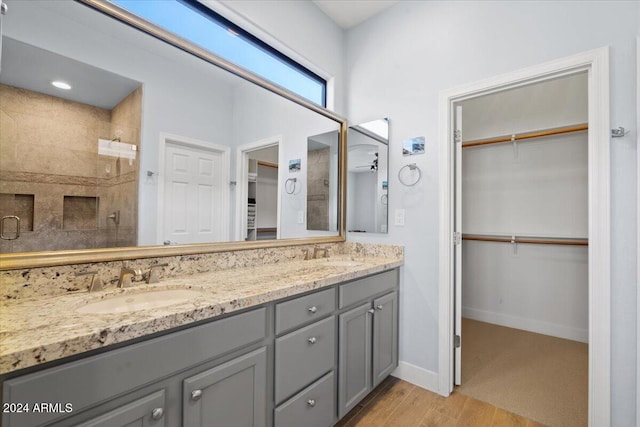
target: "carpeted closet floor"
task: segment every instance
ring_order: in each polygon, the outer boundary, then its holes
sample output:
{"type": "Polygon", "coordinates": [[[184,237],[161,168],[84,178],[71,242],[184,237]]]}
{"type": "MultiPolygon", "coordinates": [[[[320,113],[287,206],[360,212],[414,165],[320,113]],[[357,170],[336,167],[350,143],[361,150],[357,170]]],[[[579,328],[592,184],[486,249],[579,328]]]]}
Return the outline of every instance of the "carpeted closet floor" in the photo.
{"type": "Polygon", "coordinates": [[[495,406],[552,427],[587,426],[588,392],[588,348],[587,344],[490,324],[463,318],[462,385],[456,388],[457,392],[491,404],[495,406]]]}

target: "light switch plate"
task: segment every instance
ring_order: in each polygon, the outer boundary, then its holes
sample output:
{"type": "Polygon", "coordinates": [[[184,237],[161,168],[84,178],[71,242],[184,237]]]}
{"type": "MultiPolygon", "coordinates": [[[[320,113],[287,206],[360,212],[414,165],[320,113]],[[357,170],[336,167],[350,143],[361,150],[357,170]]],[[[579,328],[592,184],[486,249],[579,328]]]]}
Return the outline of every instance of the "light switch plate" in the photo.
{"type": "Polygon", "coordinates": [[[297,223],[300,224],[304,224],[305,220],[305,214],[304,210],[299,210],[297,216],[297,223]]]}
{"type": "Polygon", "coordinates": [[[397,226],[404,226],[405,224],[405,210],[403,209],[396,209],[395,211],[394,220],[394,224],[397,226]]]}

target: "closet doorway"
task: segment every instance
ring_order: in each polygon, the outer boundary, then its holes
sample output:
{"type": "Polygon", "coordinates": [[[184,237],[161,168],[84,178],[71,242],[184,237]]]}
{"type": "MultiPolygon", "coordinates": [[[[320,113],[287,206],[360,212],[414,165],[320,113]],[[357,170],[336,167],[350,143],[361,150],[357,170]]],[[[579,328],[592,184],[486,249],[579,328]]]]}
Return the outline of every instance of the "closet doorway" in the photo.
{"type": "MultiPolygon", "coordinates": [[[[440,355],[439,392],[446,396],[453,391],[454,383],[465,382],[465,360],[472,375],[482,359],[496,361],[496,351],[516,346],[518,338],[502,332],[518,329],[537,335],[586,346],[578,341],[589,342],[586,360],[588,388],[588,425],[608,425],[610,418],[610,346],[609,141],[608,48],[602,48],[443,92],[440,97],[441,124],[440,133],[441,222],[440,227],[440,355]],[[480,326],[498,324],[499,331],[483,341],[493,342],[487,352],[467,359],[460,357],[475,337],[465,338],[465,328],[478,336],[484,336],[480,326]],[[538,105],[536,114],[515,104],[519,98],[523,104],[538,105]],[[566,87],[577,89],[580,94],[569,96],[566,87]],[[507,121],[491,117],[497,112],[507,116],[507,121]],[[494,141],[503,135],[507,141],[494,141]],[[575,99],[582,107],[574,108],[575,99]],[[463,323],[463,314],[470,319],[463,323]]],[[[545,393],[521,384],[514,378],[504,386],[507,394],[514,394],[519,387],[532,393],[545,393]]],[[[498,362],[497,371],[503,374],[513,374],[512,366],[498,362]]],[[[511,359],[532,363],[530,351],[511,359]]],[[[533,375],[537,379],[546,368],[541,364],[533,375]]],[[[544,344],[535,344],[536,349],[549,356],[544,344]]],[[[533,342],[533,335],[522,338],[525,343],[533,342]]],[[[580,364],[568,362],[569,370],[580,364]]]]}
{"type": "Polygon", "coordinates": [[[273,137],[240,146],[237,150],[237,171],[236,218],[236,240],[244,240],[248,241],[276,239],[280,237],[280,192],[279,166],[280,162],[280,137],[273,137]]]}
{"type": "Polygon", "coordinates": [[[456,366],[456,391],[546,425],[579,427],[587,424],[588,362],[588,79],[586,71],[462,101],[456,104],[456,129],[461,141],[455,144],[461,160],[456,167],[456,222],[462,232],[461,244],[457,246],[456,263],[462,265],[455,281],[461,281],[461,309],[456,307],[456,323],[461,316],[462,355],[456,366]]]}

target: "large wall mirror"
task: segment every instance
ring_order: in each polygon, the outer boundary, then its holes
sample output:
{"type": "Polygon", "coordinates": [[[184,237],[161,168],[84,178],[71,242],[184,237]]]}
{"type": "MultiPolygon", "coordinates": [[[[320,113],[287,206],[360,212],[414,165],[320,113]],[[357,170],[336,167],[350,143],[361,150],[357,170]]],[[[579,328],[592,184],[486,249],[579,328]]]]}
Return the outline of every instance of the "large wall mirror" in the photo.
{"type": "Polygon", "coordinates": [[[348,181],[347,231],[357,233],[387,233],[388,227],[388,167],[389,119],[385,118],[352,126],[348,130],[348,181]]]}
{"type": "Polygon", "coordinates": [[[347,122],[334,114],[286,92],[140,20],[110,4],[95,0],[54,2],[7,0],[9,10],[3,21],[0,93],[0,210],[3,238],[0,242],[1,269],[194,253],[289,244],[344,240],[343,149],[347,122]],[[327,177],[317,180],[326,193],[310,194],[312,184],[293,165],[304,171],[325,156],[309,148],[312,141],[316,148],[325,143],[327,177]],[[70,84],[70,90],[51,85],[55,80],[70,84]],[[323,210],[312,222],[304,214],[323,210]],[[293,181],[295,191],[286,191],[293,181]]]}

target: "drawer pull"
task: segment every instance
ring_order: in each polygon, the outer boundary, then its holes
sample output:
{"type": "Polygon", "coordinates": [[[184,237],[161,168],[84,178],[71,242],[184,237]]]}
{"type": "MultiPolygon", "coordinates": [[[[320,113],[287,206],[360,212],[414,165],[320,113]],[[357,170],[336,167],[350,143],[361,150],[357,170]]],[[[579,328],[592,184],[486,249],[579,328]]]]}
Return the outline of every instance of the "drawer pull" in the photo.
{"type": "Polygon", "coordinates": [[[164,413],[163,408],[159,407],[154,409],[153,408],[151,415],[152,419],[157,420],[161,419],[163,417],[164,413]]]}
{"type": "Polygon", "coordinates": [[[196,401],[197,401],[201,398],[202,394],[202,390],[198,389],[191,391],[191,400],[196,401]]]}
{"type": "Polygon", "coordinates": [[[377,305],[376,308],[377,310],[381,310],[383,309],[383,305],[377,305]]]}
{"type": "Polygon", "coordinates": [[[373,309],[369,309],[366,311],[370,314],[374,314],[375,312],[375,310],[373,309]]]}
{"type": "Polygon", "coordinates": [[[317,340],[317,338],[316,337],[312,337],[308,339],[308,342],[311,344],[315,344],[317,340]]]}
{"type": "Polygon", "coordinates": [[[308,310],[311,314],[315,314],[317,312],[317,308],[316,306],[312,306],[308,308],[308,310]]]}
{"type": "Polygon", "coordinates": [[[314,407],[316,406],[316,402],[315,399],[310,399],[307,401],[307,405],[310,407],[314,407]]]}

